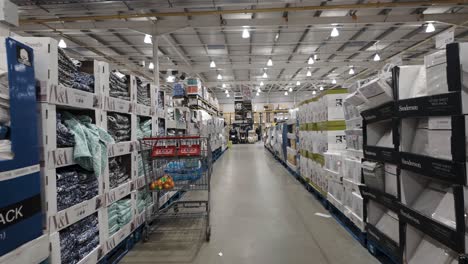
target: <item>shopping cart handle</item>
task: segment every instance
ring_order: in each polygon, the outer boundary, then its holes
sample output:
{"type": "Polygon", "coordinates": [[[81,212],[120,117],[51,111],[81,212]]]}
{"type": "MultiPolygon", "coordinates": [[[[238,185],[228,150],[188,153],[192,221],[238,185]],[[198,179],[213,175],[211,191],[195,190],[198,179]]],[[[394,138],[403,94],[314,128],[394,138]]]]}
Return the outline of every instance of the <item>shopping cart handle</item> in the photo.
{"type": "Polygon", "coordinates": [[[143,140],[167,140],[184,139],[199,139],[202,137],[198,136],[163,136],[161,137],[151,137],[141,139],[143,140]]]}

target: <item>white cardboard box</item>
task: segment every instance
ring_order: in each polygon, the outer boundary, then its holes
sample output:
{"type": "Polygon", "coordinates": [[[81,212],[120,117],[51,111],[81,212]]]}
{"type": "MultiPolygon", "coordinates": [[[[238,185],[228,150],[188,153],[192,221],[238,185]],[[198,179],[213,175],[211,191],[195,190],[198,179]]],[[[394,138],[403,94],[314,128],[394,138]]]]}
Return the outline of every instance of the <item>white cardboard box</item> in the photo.
{"type": "Polygon", "coordinates": [[[12,251],[0,257],[0,264],[15,264],[36,263],[40,263],[48,258],[49,254],[49,234],[45,234],[31,241],[24,244],[12,251]]]}

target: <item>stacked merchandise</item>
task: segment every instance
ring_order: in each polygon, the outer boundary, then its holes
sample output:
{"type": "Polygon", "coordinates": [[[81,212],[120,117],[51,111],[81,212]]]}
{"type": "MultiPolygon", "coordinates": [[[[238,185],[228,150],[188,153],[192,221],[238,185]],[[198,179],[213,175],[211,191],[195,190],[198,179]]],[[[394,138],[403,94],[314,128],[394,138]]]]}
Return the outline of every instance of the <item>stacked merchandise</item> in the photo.
{"type": "Polygon", "coordinates": [[[153,203],[152,202],[151,192],[149,192],[145,189],[142,190],[137,192],[137,207],[138,213],[140,213],[142,212],[153,203]]]}
{"type": "Polygon", "coordinates": [[[62,148],[68,147],[72,147],[76,144],[75,140],[74,135],[66,125],[65,126],[64,120],[62,117],[62,113],[58,112],[56,116],[57,119],[56,122],[57,129],[56,127],[57,139],[57,147],[62,148]]]}
{"type": "Polygon", "coordinates": [[[57,170],[57,208],[59,212],[74,205],[90,199],[98,195],[98,181],[96,176],[91,172],[85,170],[78,166],[74,166],[57,170]]]}
{"type": "Polygon", "coordinates": [[[173,84],[173,96],[176,97],[184,97],[186,95],[186,91],[184,85],[184,83],[180,82],[173,84]]]}
{"type": "Polygon", "coordinates": [[[347,128],[346,133],[347,140],[346,155],[343,161],[346,202],[345,212],[354,223],[363,230],[364,225],[362,219],[366,222],[365,229],[370,244],[376,246],[386,253],[391,259],[397,263],[401,262],[399,247],[400,239],[398,210],[394,202],[398,196],[397,185],[397,169],[395,161],[391,158],[395,150],[393,139],[395,125],[388,113],[392,113],[393,105],[392,80],[388,64],[378,75],[366,80],[358,81],[355,86],[350,88],[350,95],[345,99],[344,108],[347,128]],[[377,153],[387,153],[382,155],[377,153]],[[361,194],[359,196],[358,187],[361,194]]]}
{"type": "Polygon", "coordinates": [[[118,157],[110,158],[109,161],[109,175],[110,189],[113,189],[130,180],[130,176],[127,168],[124,161],[124,156],[120,156],[118,157]]]}
{"type": "MultiPolygon", "coordinates": [[[[289,119],[287,123],[287,152],[286,150],[287,158],[287,165],[294,171],[296,171],[297,167],[297,153],[296,134],[296,117],[295,115],[289,119]]],[[[291,113],[297,113],[297,111],[295,111],[291,113]]]]}
{"type": "MultiPolygon", "coordinates": [[[[363,155],[362,147],[363,145],[362,118],[357,107],[347,102],[350,95],[343,101],[343,108],[346,125],[345,136],[346,134],[346,150],[342,154],[341,162],[344,191],[344,214],[363,232],[365,227],[363,217],[363,199],[360,193],[359,187],[362,183],[361,167],[363,155]]],[[[359,82],[357,82],[357,86],[348,87],[348,92],[351,94],[355,92],[359,82]]]]}
{"type": "MultiPolygon", "coordinates": [[[[0,263],[40,263],[46,260],[49,254],[49,242],[48,233],[44,234],[43,228],[45,225],[43,213],[45,203],[41,194],[41,186],[42,180],[39,170],[39,154],[37,112],[34,71],[35,67],[30,64],[36,61],[31,48],[13,39],[5,37],[1,39],[0,51],[0,169],[2,176],[0,176],[0,263]]],[[[5,15],[0,20],[5,23],[5,15]]]]}
{"type": "Polygon", "coordinates": [[[143,85],[143,83],[140,78],[136,77],[137,89],[137,103],[139,104],[143,104],[147,106],[151,106],[151,97],[150,92],[149,85],[143,85]]]}
{"type": "Polygon", "coordinates": [[[466,132],[468,127],[467,108],[466,78],[468,43],[451,43],[446,48],[425,57],[425,66],[396,66],[393,71],[396,102],[396,114],[400,133],[397,142],[399,146],[398,161],[400,172],[400,221],[405,223],[405,259],[412,264],[433,261],[439,263],[458,263],[458,255],[466,253],[466,191],[466,183],[467,141],[466,132]]]}
{"type": "Polygon", "coordinates": [[[189,95],[197,95],[201,97],[203,97],[203,91],[202,87],[201,82],[198,78],[188,78],[187,81],[186,94],[189,95]]]}
{"type": "Polygon", "coordinates": [[[112,97],[130,101],[129,82],[127,76],[124,75],[117,71],[114,71],[110,73],[109,84],[109,95],[112,97]]]}
{"type": "MultiPolygon", "coordinates": [[[[299,134],[300,150],[301,155],[299,162],[301,175],[306,178],[313,187],[323,195],[328,197],[331,202],[337,207],[342,207],[343,201],[343,193],[344,189],[341,180],[341,171],[333,171],[334,177],[331,177],[330,172],[324,171],[325,159],[325,154],[332,156],[340,156],[346,145],[345,136],[345,124],[343,110],[343,101],[347,94],[346,89],[334,89],[323,92],[320,96],[305,101],[300,104],[299,110],[297,115],[299,120],[300,130],[299,134]],[[328,189],[329,178],[332,183],[328,189]]],[[[334,166],[330,164],[326,165],[330,168],[334,166]]]]}
{"type": "Polygon", "coordinates": [[[77,69],[81,66],[81,62],[69,58],[61,48],[58,48],[58,76],[59,84],[72,88],[88,92],[94,93],[94,76],[90,74],[83,72],[81,72],[77,69]]]}
{"type": "Polygon", "coordinates": [[[108,216],[109,236],[112,236],[114,234],[127,224],[131,222],[133,216],[132,215],[131,198],[124,198],[114,203],[108,207],[108,216]]]}
{"type": "Polygon", "coordinates": [[[8,73],[6,72],[1,74],[0,75],[0,160],[11,159],[13,158],[13,154],[11,150],[10,131],[10,105],[9,101],[10,97],[9,93],[10,93],[8,81],[8,73]]]}
{"type": "Polygon", "coordinates": [[[137,117],[137,128],[136,135],[137,139],[148,138],[146,137],[151,137],[152,133],[152,120],[151,118],[147,118],[137,117]]]}
{"type": "Polygon", "coordinates": [[[85,257],[92,251],[99,246],[99,230],[98,219],[95,213],[64,229],[59,232],[61,253],[61,263],[69,263],[73,264],[77,263],[85,257]]]}
{"type": "Polygon", "coordinates": [[[158,124],[157,136],[158,135],[164,135],[166,134],[165,117],[166,102],[169,101],[165,99],[165,93],[162,91],[160,91],[158,96],[157,97],[157,104],[156,113],[158,120],[157,124],[158,124]]]}
{"type": "Polygon", "coordinates": [[[129,115],[116,113],[112,112],[114,113],[108,113],[107,116],[108,127],[108,131],[112,136],[116,142],[119,142],[130,141],[131,137],[131,121],[130,123],[131,118],[129,115]]]}

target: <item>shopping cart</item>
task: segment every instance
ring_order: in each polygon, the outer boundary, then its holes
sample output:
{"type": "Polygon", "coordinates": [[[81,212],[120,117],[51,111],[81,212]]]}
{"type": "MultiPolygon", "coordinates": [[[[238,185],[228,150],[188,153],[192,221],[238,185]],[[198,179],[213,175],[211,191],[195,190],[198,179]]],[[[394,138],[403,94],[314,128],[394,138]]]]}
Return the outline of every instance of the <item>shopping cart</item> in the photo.
{"type": "Polygon", "coordinates": [[[208,138],[197,136],[166,136],[162,137],[145,138],[140,140],[141,152],[146,185],[147,190],[152,193],[155,200],[153,209],[146,214],[145,229],[144,239],[148,240],[150,235],[157,227],[157,222],[162,220],[166,221],[169,220],[193,218],[206,218],[205,225],[205,237],[206,241],[210,240],[211,231],[210,222],[210,184],[212,169],[212,154],[208,138]],[[162,201],[162,198],[169,192],[179,192],[172,197],[179,197],[179,199],[171,199],[168,201],[162,201]]]}

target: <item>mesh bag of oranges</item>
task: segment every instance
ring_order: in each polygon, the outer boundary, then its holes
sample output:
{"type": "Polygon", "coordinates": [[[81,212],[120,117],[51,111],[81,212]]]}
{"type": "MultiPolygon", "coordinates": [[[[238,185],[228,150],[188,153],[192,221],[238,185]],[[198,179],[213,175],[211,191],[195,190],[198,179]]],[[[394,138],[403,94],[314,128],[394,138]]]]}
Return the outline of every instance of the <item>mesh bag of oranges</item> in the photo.
{"type": "Polygon", "coordinates": [[[168,190],[173,189],[175,185],[174,182],[173,178],[170,175],[166,174],[165,175],[158,179],[159,180],[153,181],[150,185],[150,190],[168,190]]]}

